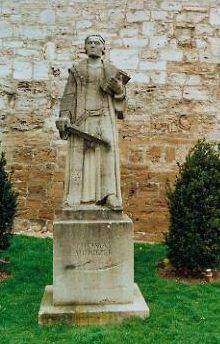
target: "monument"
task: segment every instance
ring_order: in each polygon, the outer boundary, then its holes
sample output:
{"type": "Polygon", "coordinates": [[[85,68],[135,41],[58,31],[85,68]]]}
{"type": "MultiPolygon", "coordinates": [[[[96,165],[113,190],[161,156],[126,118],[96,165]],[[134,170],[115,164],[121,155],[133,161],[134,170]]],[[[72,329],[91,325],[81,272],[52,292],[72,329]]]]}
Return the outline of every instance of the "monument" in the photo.
{"type": "Polygon", "coordinates": [[[133,255],[133,227],[131,219],[123,213],[120,182],[119,149],[117,127],[117,118],[122,119],[125,106],[126,91],[125,86],[130,78],[126,73],[118,69],[103,58],[105,51],[105,40],[99,35],[91,35],[85,39],[85,48],[88,58],[69,69],[69,75],[60,106],[60,116],[56,123],[61,139],[68,140],[63,208],[54,223],[53,276],[53,286],[46,286],[39,313],[39,324],[45,324],[64,321],[81,325],[92,324],[101,324],[118,322],[136,316],[145,319],[149,314],[149,310],[138,287],[134,282],[133,255]]]}

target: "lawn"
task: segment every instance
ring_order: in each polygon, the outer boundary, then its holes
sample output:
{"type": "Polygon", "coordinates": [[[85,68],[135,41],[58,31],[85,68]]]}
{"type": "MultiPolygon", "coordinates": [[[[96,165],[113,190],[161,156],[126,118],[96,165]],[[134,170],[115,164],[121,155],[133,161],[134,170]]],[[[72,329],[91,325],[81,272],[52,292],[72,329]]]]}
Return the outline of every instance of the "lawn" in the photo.
{"type": "Polygon", "coordinates": [[[52,284],[52,240],[32,238],[23,236],[14,236],[12,245],[7,255],[11,257],[10,269],[13,277],[0,283],[0,344],[30,344],[53,343],[66,344],[70,343],[79,344],[136,344],[147,343],[164,344],[181,343],[188,344],[220,344],[220,282],[200,285],[189,285],[175,281],[166,281],[155,275],[155,261],[165,255],[164,245],[160,244],[135,244],[135,280],[138,284],[150,308],[150,317],[144,321],[135,319],[121,324],[114,325],[81,327],[65,325],[47,326],[39,326],[37,322],[37,316],[45,285],[52,284]]]}

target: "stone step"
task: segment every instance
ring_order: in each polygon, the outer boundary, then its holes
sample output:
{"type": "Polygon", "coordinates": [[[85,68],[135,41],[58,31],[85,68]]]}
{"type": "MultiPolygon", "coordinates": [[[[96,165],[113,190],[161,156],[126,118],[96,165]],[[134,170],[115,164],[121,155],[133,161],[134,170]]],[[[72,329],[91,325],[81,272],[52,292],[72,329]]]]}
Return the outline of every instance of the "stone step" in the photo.
{"type": "Polygon", "coordinates": [[[123,220],[123,212],[120,210],[114,210],[114,211],[106,207],[103,207],[91,205],[92,206],[86,205],[88,206],[81,206],[75,207],[63,208],[62,211],[56,214],[56,220],[54,221],[67,220],[118,220],[123,220]]]}

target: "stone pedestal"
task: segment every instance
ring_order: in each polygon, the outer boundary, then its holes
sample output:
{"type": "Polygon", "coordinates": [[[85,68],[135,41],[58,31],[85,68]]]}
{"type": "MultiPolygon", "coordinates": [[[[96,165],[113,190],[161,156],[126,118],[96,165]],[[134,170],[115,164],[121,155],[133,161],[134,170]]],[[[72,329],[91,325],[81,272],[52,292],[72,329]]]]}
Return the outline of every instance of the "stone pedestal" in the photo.
{"type": "Polygon", "coordinates": [[[39,324],[64,321],[80,324],[96,324],[121,321],[135,315],[143,318],[149,315],[149,310],[137,286],[134,286],[133,257],[133,230],[132,221],[120,211],[112,211],[107,208],[94,207],[83,207],[76,209],[64,209],[54,223],[53,279],[53,286],[46,287],[39,314],[39,324]]]}

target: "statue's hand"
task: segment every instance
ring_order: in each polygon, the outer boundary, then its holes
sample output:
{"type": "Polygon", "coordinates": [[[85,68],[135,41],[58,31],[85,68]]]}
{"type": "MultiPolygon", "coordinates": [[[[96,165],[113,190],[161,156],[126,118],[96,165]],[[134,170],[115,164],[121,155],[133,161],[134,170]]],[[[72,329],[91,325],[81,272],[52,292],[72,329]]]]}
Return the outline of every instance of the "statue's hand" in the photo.
{"type": "Polygon", "coordinates": [[[119,79],[115,77],[113,77],[108,80],[107,85],[115,94],[122,94],[123,92],[123,88],[122,77],[119,78],[119,79]]]}
{"type": "Polygon", "coordinates": [[[70,124],[70,122],[69,118],[65,118],[67,117],[63,118],[59,118],[56,122],[56,126],[59,131],[63,133],[66,131],[66,127],[70,124]]]}

